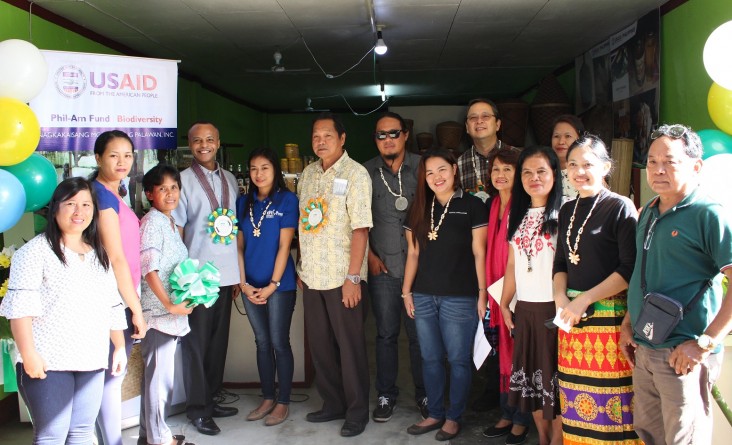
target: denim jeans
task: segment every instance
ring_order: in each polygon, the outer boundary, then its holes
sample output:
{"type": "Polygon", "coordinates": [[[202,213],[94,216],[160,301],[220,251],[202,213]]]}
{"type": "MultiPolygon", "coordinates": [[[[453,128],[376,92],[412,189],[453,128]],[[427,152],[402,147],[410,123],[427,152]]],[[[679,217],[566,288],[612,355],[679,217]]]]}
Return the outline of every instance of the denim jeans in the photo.
{"type": "Polygon", "coordinates": [[[290,327],[296,300],[296,291],[274,292],[264,305],[257,305],[249,301],[246,296],[242,296],[249,320],[255,335],[257,364],[264,400],[275,400],[275,370],[277,375],[279,386],[278,403],[289,404],[294,370],[294,360],[290,342],[290,327]]]}
{"type": "Polygon", "coordinates": [[[376,276],[369,275],[368,284],[377,331],[376,342],[376,388],[378,396],[385,396],[393,400],[397,398],[400,389],[396,386],[398,371],[398,340],[403,319],[409,343],[409,353],[412,377],[415,388],[415,399],[419,402],[426,396],[422,374],[422,361],[415,321],[407,316],[401,296],[402,279],[389,276],[383,273],[376,276]]]}
{"type": "Polygon", "coordinates": [[[94,425],[101,403],[104,380],[104,370],[86,371],[47,371],[46,379],[31,378],[25,373],[22,363],[18,363],[16,368],[18,387],[20,393],[27,405],[33,420],[34,444],[68,444],[91,444],[93,439],[94,425]]]}
{"type": "Polygon", "coordinates": [[[431,417],[437,419],[445,418],[459,422],[466,406],[472,381],[472,345],[478,322],[477,299],[471,296],[458,297],[454,296],[445,297],[415,293],[413,297],[414,301],[416,326],[421,350],[424,380],[428,399],[428,409],[431,417]],[[450,366],[450,405],[446,412],[444,405],[444,393],[446,381],[445,356],[450,366]]]}

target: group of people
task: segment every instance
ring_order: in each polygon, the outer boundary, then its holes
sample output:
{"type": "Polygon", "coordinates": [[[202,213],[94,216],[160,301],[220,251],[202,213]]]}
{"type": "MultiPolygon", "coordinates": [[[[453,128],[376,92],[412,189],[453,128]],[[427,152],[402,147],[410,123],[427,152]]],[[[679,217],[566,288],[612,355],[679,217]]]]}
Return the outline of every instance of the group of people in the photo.
{"type": "Polygon", "coordinates": [[[402,116],[388,111],[378,118],[373,136],[379,154],[361,166],[346,153],[346,130],[337,114],[323,113],[313,120],[312,147],[319,160],[303,169],[296,194],[286,189],[277,154],[271,149],[253,149],[248,160],[251,187],[237,199],[236,179],[216,162],[220,134],[212,123],[198,121],[187,133],[195,162],[182,173],[164,163],[148,171],[142,182],[152,208],[140,222],[119,197],[120,181],[131,171],[133,144],[123,132],[102,133],[94,149],[100,169],[92,181],[74,177],[61,182],[51,199],[48,229],[15,253],[9,286],[0,313],[9,318],[22,360],[17,367],[19,388],[33,416],[36,443],[53,438],[88,444],[96,416],[103,444],[121,444],[120,385],[132,340],[141,337],[144,371],[139,444],[182,444],[186,438],[171,433],[164,420],[173,385],[175,344],[181,341],[187,416],[201,434],[219,434],[214,418],[237,415],[237,409],[216,403],[214,396],[221,388],[228,341],[231,300],[241,296],[254,334],[263,401],[245,417],[272,427],[288,419],[294,364],[289,338],[298,287],[302,288],[306,329],[322,408],[305,416],[312,423],[342,420],[341,436],[361,435],[369,421],[389,422],[397,402],[398,338],[403,324],[407,334],[415,404],[422,418],[406,429],[413,436],[433,431],[438,441],[458,436],[471,390],[473,338],[481,323],[494,352],[502,418],[482,433],[516,445],[525,442],[533,416],[541,445],[565,443],[710,443],[711,387],[721,368],[721,341],[732,328],[732,301],[722,296],[721,276],[732,277],[732,221],[696,187],[702,152],[699,136],[683,125],[662,126],[651,135],[646,179],[657,197],[639,213],[631,201],[608,190],[604,179],[613,167],[606,146],[573,115],[556,119],[550,147],[515,148],[499,140],[500,112],[492,101],[478,98],[468,105],[465,126],[473,145],[458,158],[445,149],[430,149],[421,156],[405,150],[409,133],[402,116]],[[213,262],[221,273],[220,297],[210,308],[173,302],[169,278],[176,265],[188,257],[213,262]],[[683,318],[664,339],[646,295],[654,292],[678,303],[685,311],[683,318]],[[370,380],[364,326],[368,299],[376,322],[376,405],[369,415],[370,380]],[[290,253],[296,234],[300,245],[297,264],[290,253]]]}

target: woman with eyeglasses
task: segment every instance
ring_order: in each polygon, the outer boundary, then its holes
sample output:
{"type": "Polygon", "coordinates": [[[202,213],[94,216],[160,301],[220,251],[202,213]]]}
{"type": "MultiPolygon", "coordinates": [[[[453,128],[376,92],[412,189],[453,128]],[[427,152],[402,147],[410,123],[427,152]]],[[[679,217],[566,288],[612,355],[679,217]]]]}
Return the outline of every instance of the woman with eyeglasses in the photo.
{"type": "Polygon", "coordinates": [[[634,444],[641,443],[633,429],[632,398],[632,371],[625,357],[618,354],[620,326],[627,309],[627,288],[636,260],[635,234],[637,222],[637,210],[628,198],[609,191],[604,185],[603,178],[610,173],[612,162],[605,145],[598,136],[586,134],[571,145],[567,153],[568,160],[567,167],[569,179],[578,193],[578,198],[565,204],[559,214],[559,236],[553,270],[554,296],[557,307],[562,309],[560,318],[571,327],[569,333],[559,329],[558,376],[563,427],[564,443],[577,443],[591,437],[596,444],[634,444]],[[590,354],[586,353],[588,343],[592,349],[590,354]]]}
{"type": "Polygon", "coordinates": [[[510,244],[500,306],[504,323],[514,337],[514,349],[509,387],[508,405],[532,413],[541,445],[556,445],[562,443],[561,419],[559,415],[558,389],[556,384],[557,366],[557,330],[548,330],[544,323],[548,319],[553,318],[556,312],[552,291],[552,268],[557,241],[557,220],[562,198],[561,192],[562,188],[559,160],[555,152],[549,147],[535,146],[524,149],[519,156],[516,170],[520,176],[520,181],[514,182],[507,234],[510,244]],[[509,307],[516,295],[515,319],[509,307]]]}
{"type": "Polygon", "coordinates": [[[572,143],[580,137],[585,131],[583,123],[577,116],[567,114],[558,116],[554,121],[551,142],[552,148],[556,153],[560,163],[562,178],[562,184],[563,188],[562,193],[565,201],[576,198],[577,192],[572,183],[568,180],[567,165],[567,152],[572,143]]]}
{"type": "Polygon", "coordinates": [[[438,441],[449,440],[459,435],[462,417],[468,399],[472,377],[472,348],[478,320],[484,318],[486,310],[485,261],[487,210],[481,199],[462,192],[456,160],[450,152],[444,149],[428,150],[419,162],[416,194],[407,216],[406,233],[408,248],[402,292],[406,313],[415,320],[422,358],[424,384],[427,393],[429,417],[409,427],[406,431],[413,436],[439,429],[435,436],[438,441]],[[446,380],[445,357],[450,366],[449,407],[445,411],[444,398],[446,380]],[[478,296],[483,296],[483,304],[478,303],[478,296]]]}
{"type": "MultiPolygon", "coordinates": [[[[134,159],[134,147],[131,139],[126,133],[118,130],[112,130],[101,133],[95,141],[94,151],[98,169],[91,175],[90,179],[98,198],[99,216],[99,232],[117,281],[119,291],[127,308],[128,328],[125,332],[126,350],[128,357],[131,351],[133,339],[143,338],[147,329],[142,313],[139,295],[141,279],[139,219],[123,200],[120,192],[125,193],[121,182],[130,172],[134,159]]],[[[105,376],[104,394],[97,422],[99,439],[106,445],[122,445],[121,429],[122,413],[121,387],[125,372],[115,376],[108,371],[105,376]]],[[[110,347],[110,361],[112,352],[110,347]]]]}
{"type": "Polygon", "coordinates": [[[100,407],[110,340],[113,346],[108,372],[115,376],[122,374],[126,364],[125,342],[121,331],[127,326],[123,308],[109,260],[99,235],[98,211],[92,185],[85,179],[76,177],[64,180],[56,188],[49,203],[48,222],[45,232],[32,239],[17,251],[13,258],[7,293],[0,306],[0,315],[8,318],[21,357],[16,369],[19,392],[27,405],[33,421],[34,444],[48,443],[91,444],[93,439],[93,425],[100,407]]]}
{"type": "MultiPolygon", "coordinates": [[[[488,188],[491,197],[487,202],[489,213],[487,236],[486,279],[489,286],[498,281],[504,277],[510,247],[507,239],[508,223],[510,211],[512,190],[516,173],[516,168],[520,150],[512,147],[499,149],[489,155],[489,167],[491,178],[491,183],[488,188]]],[[[501,417],[495,425],[483,431],[485,437],[493,438],[508,435],[506,441],[508,445],[522,443],[527,435],[531,419],[529,413],[519,411],[516,407],[507,406],[514,344],[511,335],[504,322],[498,302],[489,295],[481,296],[479,304],[488,304],[489,312],[488,328],[485,333],[494,351],[497,351],[499,364],[499,382],[501,417]]]]}

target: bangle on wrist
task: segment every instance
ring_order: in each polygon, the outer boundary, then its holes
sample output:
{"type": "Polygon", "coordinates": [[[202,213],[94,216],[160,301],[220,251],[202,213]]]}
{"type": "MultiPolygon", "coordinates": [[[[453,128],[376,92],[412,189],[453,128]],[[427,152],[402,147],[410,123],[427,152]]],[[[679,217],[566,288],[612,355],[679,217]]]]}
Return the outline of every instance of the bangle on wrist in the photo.
{"type": "Polygon", "coordinates": [[[402,299],[406,298],[407,296],[411,296],[414,294],[411,292],[406,292],[408,293],[403,293],[401,296],[402,299]]]}

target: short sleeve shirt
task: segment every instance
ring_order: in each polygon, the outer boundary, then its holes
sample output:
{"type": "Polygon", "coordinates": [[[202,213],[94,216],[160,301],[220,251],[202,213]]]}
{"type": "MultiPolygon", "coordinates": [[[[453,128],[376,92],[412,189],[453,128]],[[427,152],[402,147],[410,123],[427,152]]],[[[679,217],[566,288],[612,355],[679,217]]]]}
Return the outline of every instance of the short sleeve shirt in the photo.
{"type": "Polygon", "coordinates": [[[110,330],[124,330],[127,326],[122,303],[111,266],[106,271],[99,262],[93,250],[85,254],[82,260],[77,253],[62,247],[66,263],[62,263],[51,248],[43,233],[30,240],[13,255],[7,294],[0,305],[0,315],[10,319],[31,317],[35,349],[46,362],[50,371],[92,371],[106,368],[109,350],[110,330]]]}
{"type": "MultiPolygon", "coordinates": [[[[248,195],[241,196],[237,201],[237,209],[238,227],[244,239],[244,258],[246,277],[246,281],[253,286],[259,288],[267,286],[272,281],[276,257],[279,249],[281,229],[290,228],[297,229],[298,219],[298,201],[296,195],[288,190],[278,190],[272,197],[268,197],[263,200],[254,199],[251,218],[248,207],[248,195]],[[259,224],[260,236],[254,236],[254,227],[251,222],[253,218],[255,225],[259,224]]],[[[285,271],[281,277],[277,277],[280,282],[279,291],[291,291],[296,289],[296,279],[294,262],[292,256],[288,255],[285,271]]]]}
{"type": "MultiPolygon", "coordinates": [[[[144,277],[151,272],[156,271],[169,298],[173,302],[171,285],[169,279],[175,267],[188,257],[188,252],[177,229],[171,225],[171,219],[156,209],[152,208],[143,218],[141,224],[141,269],[144,277]]],[[[144,278],[142,284],[141,302],[143,313],[149,328],[174,336],[182,336],[190,332],[187,315],[176,315],[169,313],[152,290],[144,278]]]]}
{"type": "MultiPolygon", "coordinates": [[[[301,250],[301,256],[297,271],[303,281],[311,288],[317,290],[329,290],[342,286],[349,268],[352,233],[355,229],[372,227],[371,202],[372,190],[371,181],[365,168],[354,160],[344,151],[342,157],[324,172],[321,161],[308,165],[303,172],[298,187],[301,216],[299,224],[299,238],[301,250]],[[323,226],[314,230],[307,228],[302,211],[308,204],[309,200],[318,198],[324,201],[327,207],[323,226]]],[[[360,277],[365,280],[367,276],[367,255],[364,256],[360,270],[360,277]]]]}
{"type": "MultiPolygon", "coordinates": [[[[190,258],[197,259],[201,262],[211,261],[217,267],[221,274],[220,286],[227,286],[238,284],[240,280],[237,256],[237,247],[235,241],[228,244],[220,243],[214,243],[207,230],[208,224],[208,217],[213,209],[202,187],[192,170],[189,168],[181,172],[181,189],[179,205],[172,213],[177,225],[184,228],[184,243],[188,249],[190,258]]],[[[206,179],[212,187],[219,206],[227,206],[234,211],[238,192],[238,188],[235,177],[228,171],[221,169],[210,171],[202,167],[206,179]],[[229,187],[229,203],[222,203],[222,183],[229,187]]]]}
{"type": "Polygon", "coordinates": [[[721,205],[711,200],[697,188],[674,207],[659,215],[656,199],[643,209],[640,216],[636,236],[637,253],[634,271],[628,288],[628,306],[632,323],[636,321],[642,307],[643,295],[640,285],[643,247],[647,244],[646,275],[647,287],[646,292],[657,292],[677,300],[685,306],[709,279],[713,279],[713,284],[679,323],[664,344],[654,346],[635,336],[636,340],[650,348],[661,348],[672,347],[690,339],[695,339],[704,332],[720,309],[723,297],[720,272],[732,267],[732,225],[721,205]],[[646,231],[650,224],[652,229],[646,238],[646,231]]]}
{"type": "MultiPolygon", "coordinates": [[[[380,155],[363,164],[371,178],[373,191],[372,196],[372,210],[373,226],[369,234],[369,242],[371,250],[383,261],[390,276],[397,278],[403,278],[408,246],[403,228],[408,210],[396,210],[395,204],[396,198],[393,193],[399,193],[400,189],[399,174],[393,172],[380,155]]],[[[406,152],[401,169],[401,189],[403,195],[411,205],[415,194],[417,185],[417,169],[420,157],[414,153],[406,152]]]]}
{"type": "Polygon", "coordinates": [[[541,233],[541,227],[543,223],[545,207],[529,208],[518,229],[512,236],[510,243],[513,250],[517,300],[529,302],[553,302],[552,274],[554,257],[556,250],[557,234],[541,233]]]}
{"type": "Polygon", "coordinates": [[[123,252],[127,261],[135,288],[139,288],[141,281],[140,258],[140,222],[135,214],[124,202],[97,180],[91,182],[97,195],[97,204],[100,211],[112,208],[118,215],[121,235],[123,252]]]}
{"type": "MultiPolygon", "coordinates": [[[[413,292],[443,296],[466,296],[477,297],[479,289],[475,261],[472,248],[472,230],[488,225],[488,209],[481,200],[458,189],[449,204],[448,211],[438,232],[437,240],[427,240],[424,248],[420,247],[417,272],[412,289],[413,292]]],[[[439,220],[445,208],[436,201],[433,214],[435,222],[439,220]]]]}

